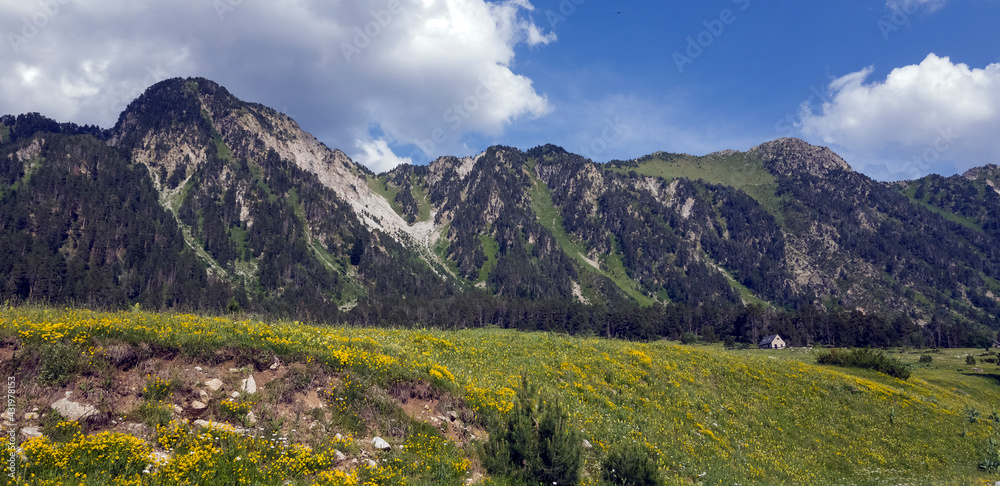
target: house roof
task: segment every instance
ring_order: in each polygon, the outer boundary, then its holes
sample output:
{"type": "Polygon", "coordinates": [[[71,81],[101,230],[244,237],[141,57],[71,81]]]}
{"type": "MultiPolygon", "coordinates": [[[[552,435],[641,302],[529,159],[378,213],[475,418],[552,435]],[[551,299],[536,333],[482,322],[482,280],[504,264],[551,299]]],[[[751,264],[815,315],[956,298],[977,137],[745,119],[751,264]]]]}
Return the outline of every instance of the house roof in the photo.
{"type": "Polygon", "coordinates": [[[763,345],[770,344],[777,339],[777,340],[781,340],[780,335],[774,334],[776,335],[769,336],[760,341],[759,345],[763,345]]]}

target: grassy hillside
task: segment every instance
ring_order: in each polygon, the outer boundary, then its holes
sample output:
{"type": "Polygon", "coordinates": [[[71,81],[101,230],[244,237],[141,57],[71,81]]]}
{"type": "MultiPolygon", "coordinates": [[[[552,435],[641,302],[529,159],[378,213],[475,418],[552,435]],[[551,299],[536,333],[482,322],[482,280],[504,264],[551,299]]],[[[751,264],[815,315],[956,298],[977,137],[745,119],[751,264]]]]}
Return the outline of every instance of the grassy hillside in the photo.
{"type": "Polygon", "coordinates": [[[911,201],[924,207],[949,221],[960,224],[968,228],[978,231],[983,231],[982,227],[974,221],[968,218],[936,206],[927,201],[926,195],[923,199],[918,199],[915,195],[917,189],[917,185],[911,185],[905,189],[904,193],[911,201]]]}
{"type": "Polygon", "coordinates": [[[731,186],[744,192],[756,200],[770,213],[781,221],[782,215],[780,200],[775,194],[777,183],[773,175],[765,169],[758,159],[746,153],[717,153],[700,157],[683,154],[674,154],[658,153],[639,160],[636,167],[620,167],[612,170],[625,174],[634,171],[638,174],[670,180],[684,178],[731,186]]]}
{"type": "MultiPolygon", "coordinates": [[[[184,484],[283,484],[465,484],[466,480],[505,483],[498,478],[484,478],[476,453],[486,419],[508,412],[521,372],[564,403],[571,412],[572,423],[594,447],[586,452],[584,484],[595,484],[598,468],[610,447],[621,441],[636,441],[652,447],[668,484],[974,484],[999,480],[976,467],[987,452],[987,439],[999,437],[1000,371],[994,363],[965,364],[969,350],[935,353],[930,364],[916,365],[908,382],[864,370],[817,366],[811,350],[727,351],[715,346],[683,346],[668,342],[638,343],[494,329],[446,332],[442,331],[312,327],[304,324],[133,312],[108,313],[24,307],[0,311],[0,341],[4,372],[16,378],[17,427],[39,425],[50,437],[20,443],[26,457],[18,462],[17,477],[38,484],[63,484],[63,479],[87,475],[84,484],[184,484]],[[53,422],[49,405],[68,391],[116,421],[53,422]],[[212,431],[182,422],[195,417],[188,404],[199,395],[210,405],[198,418],[229,422],[235,427],[212,431]],[[249,374],[257,377],[263,389],[255,395],[229,396],[249,374]],[[215,375],[226,384],[221,390],[200,395],[206,381],[215,375]],[[385,437],[393,449],[381,452],[370,446],[373,436],[385,437]],[[88,461],[77,461],[81,452],[110,449],[116,454],[86,454],[88,461]],[[136,440],[128,437],[143,424],[150,428],[136,440]],[[41,418],[23,418],[23,413],[38,407],[41,418]],[[247,411],[255,412],[256,425],[249,424],[247,411]],[[152,451],[161,452],[155,464],[148,459],[152,451]]],[[[903,353],[900,358],[915,364],[921,354],[903,353]]]]}
{"type": "Polygon", "coordinates": [[[650,305],[655,301],[643,293],[639,284],[629,277],[622,263],[620,253],[617,249],[609,255],[604,257],[599,269],[594,266],[594,262],[588,261],[585,249],[566,232],[561,214],[553,203],[550,190],[546,183],[534,176],[533,160],[528,170],[534,184],[529,190],[532,208],[538,219],[539,223],[551,232],[565,253],[577,261],[579,270],[584,273],[593,271],[611,279],[614,284],[641,305],[646,306],[650,305]]]}

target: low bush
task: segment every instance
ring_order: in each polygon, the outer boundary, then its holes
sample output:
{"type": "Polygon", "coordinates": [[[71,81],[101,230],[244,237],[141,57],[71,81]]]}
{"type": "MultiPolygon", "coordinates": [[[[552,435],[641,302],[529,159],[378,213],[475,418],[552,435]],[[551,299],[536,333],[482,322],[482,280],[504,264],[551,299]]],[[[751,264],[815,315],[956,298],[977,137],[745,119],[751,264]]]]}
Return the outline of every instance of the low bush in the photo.
{"type": "Polygon", "coordinates": [[[82,362],[81,351],[78,347],[64,343],[46,343],[39,347],[40,365],[38,377],[40,382],[47,384],[65,385],[74,376],[80,371],[82,362]]]}
{"type": "Polygon", "coordinates": [[[648,448],[636,443],[615,445],[609,453],[601,468],[601,479],[606,484],[618,486],[655,486],[663,483],[654,453],[648,448]]]}
{"type": "Polygon", "coordinates": [[[66,420],[62,415],[55,411],[48,412],[41,422],[41,430],[44,435],[54,442],[60,443],[70,441],[83,433],[82,427],[79,422],[66,420]]]}
{"type": "Polygon", "coordinates": [[[1000,473],[1000,442],[995,438],[989,438],[987,441],[984,454],[985,456],[978,465],[980,469],[988,473],[1000,473]]]}
{"type": "Polygon", "coordinates": [[[696,343],[698,339],[696,335],[692,331],[688,331],[682,334],[681,341],[684,344],[692,344],[696,343]]]}
{"type": "Polygon", "coordinates": [[[175,385],[172,381],[163,379],[158,377],[147,376],[142,395],[148,401],[162,401],[168,398],[172,393],[175,385]]]}
{"type": "Polygon", "coordinates": [[[164,402],[145,401],[136,409],[130,414],[134,420],[144,423],[151,428],[158,426],[165,425],[170,422],[172,416],[173,408],[171,404],[164,402]]]}
{"type": "Polygon", "coordinates": [[[928,364],[932,363],[933,359],[933,357],[927,354],[923,354],[925,355],[921,355],[918,361],[923,364],[928,364]]]}
{"type": "Polygon", "coordinates": [[[866,348],[847,351],[833,350],[827,353],[818,355],[817,363],[838,366],[871,369],[904,380],[909,378],[911,371],[907,365],[897,359],[890,356],[881,351],[866,348]]]}
{"type": "Polygon", "coordinates": [[[582,437],[570,424],[569,414],[558,401],[551,397],[539,398],[537,388],[530,385],[524,375],[521,386],[517,393],[513,409],[507,416],[495,421],[490,430],[490,438],[483,450],[483,463],[491,473],[506,476],[522,484],[573,485],[578,483],[583,462],[583,450],[582,437]]]}

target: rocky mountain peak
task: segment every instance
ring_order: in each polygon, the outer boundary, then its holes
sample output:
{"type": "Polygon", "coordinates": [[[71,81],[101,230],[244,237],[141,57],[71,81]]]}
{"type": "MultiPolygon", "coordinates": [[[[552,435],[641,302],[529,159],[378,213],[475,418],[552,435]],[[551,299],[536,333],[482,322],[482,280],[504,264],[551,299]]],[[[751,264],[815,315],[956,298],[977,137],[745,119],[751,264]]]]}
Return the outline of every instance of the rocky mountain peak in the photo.
{"type": "Polygon", "coordinates": [[[993,179],[1000,178],[1000,167],[996,164],[990,164],[983,166],[970,169],[963,174],[963,178],[974,181],[983,178],[993,179]]]}
{"type": "Polygon", "coordinates": [[[797,173],[806,173],[818,176],[822,176],[836,170],[852,171],[853,170],[846,161],[827,147],[812,145],[800,139],[794,138],[783,138],[752,147],[749,152],[758,156],[767,168],[773,172],[786,175],[797,173]]]}

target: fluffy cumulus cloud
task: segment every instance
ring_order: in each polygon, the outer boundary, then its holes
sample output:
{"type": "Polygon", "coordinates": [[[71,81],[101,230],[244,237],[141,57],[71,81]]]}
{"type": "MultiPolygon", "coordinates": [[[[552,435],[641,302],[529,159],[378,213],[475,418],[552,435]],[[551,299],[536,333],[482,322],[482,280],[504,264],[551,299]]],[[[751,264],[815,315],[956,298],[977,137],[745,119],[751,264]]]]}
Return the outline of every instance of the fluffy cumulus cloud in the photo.
{"type": "Polygon", "coordinates": [[[870,67],[834,80],[829,87],[829,97],[816,112],[806,107],[799,127],[805,136],[818,139],[843,151],[858,168],[883,179],[904,179],[922,176],[930,172],[950,173],[989,163],[1000,163],[1000,144],[996,141],[1000,128],[1000,62],[976,69],[930,53],[921,63],[892,70],[884,80],[868,82],[874,70],[870,67]]]}
{"type": "Polygon", "coordinates": [[[546,98],[535,91],[531,80],[512,71],[517,47],[539,47],[555,41],[555,35],[531,21],[534,9],[528,0],[377,0],[370,2],[332,2],[317,0],[290,0],[279,4],[238,0],[181,0],[170,2],[40,0],[38,2],[0,2],[0,31],[4,35],[0,55],[0,104],[7,113],[36,111],[61,120],[112,126],[123,107],[152,83],[173,76],[201,76],[215,80],[243,99],[263,103],[288,113],[330,145],[340,148],[379,171],[418,156],[422,158],[461,151],[468,134],[500,135],[515,121],[543,116],[552,110],[546,98]],[[392,147],[418,147],[412,153],[394,154],[392,147]]]}
{"type": "Polygon", "coordinates": [[[382,172],[390,170],[398,165],[412,163],[412,159],[408,157],[403,158],[396,155],[389,146],[387,141],[381,138],[378,138],[370,141],[358,140],[354,159],[376,172],[382,172]]]}

